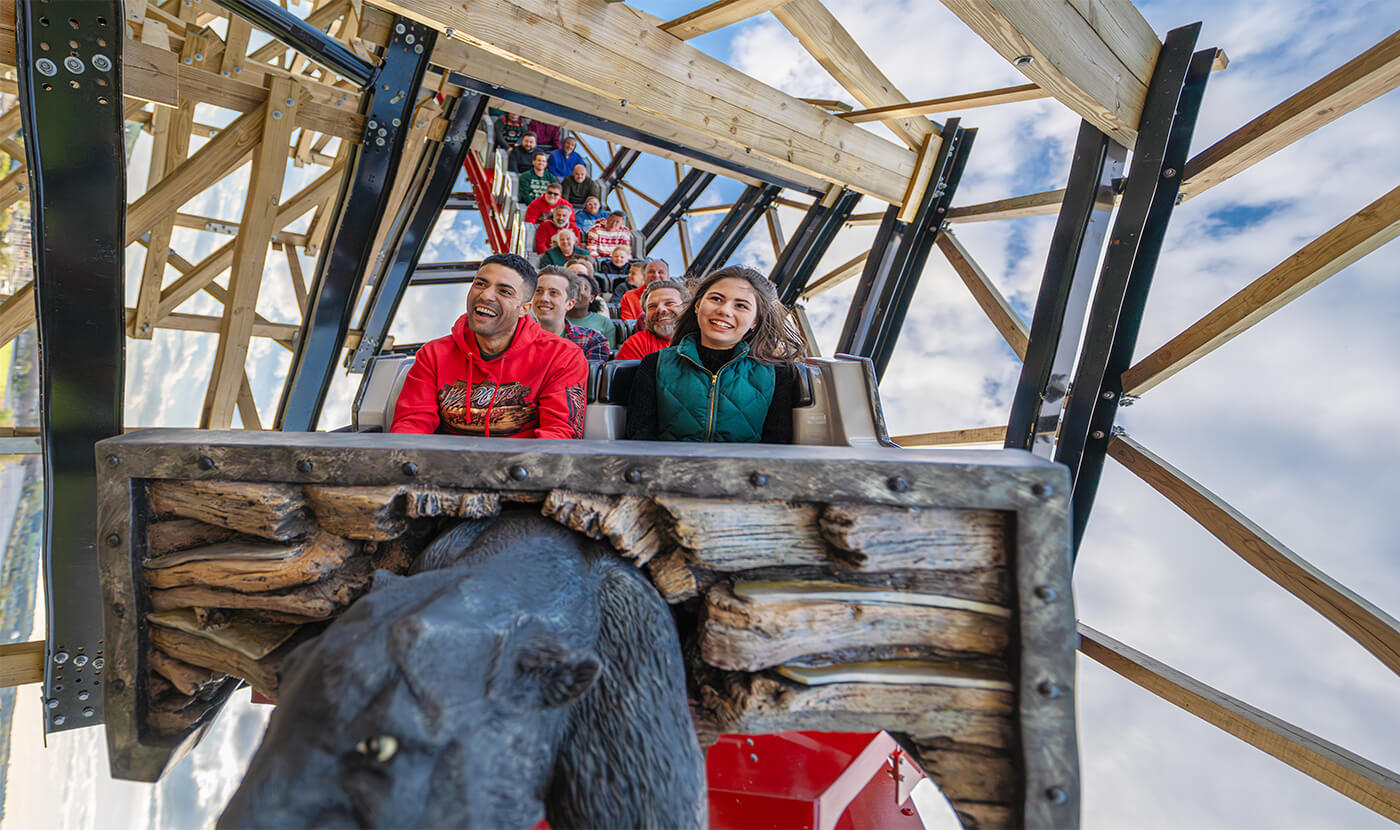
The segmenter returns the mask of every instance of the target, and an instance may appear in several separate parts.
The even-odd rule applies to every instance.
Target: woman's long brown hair
[[[695,307],[717,281],[728,278],[739,279],[748,283],[754,291],[757,309],[755,324],[742,338],[749,346],[749,355],[758,362],[767,364],[794,363],[802,360],[806,353],[806,343],[779,299],[774,284],[756,270],[741,266],[729,266],[709,273],[699,284],[690,303],[679,319],[672,341],[677,343],[684,334],[700,332]]]

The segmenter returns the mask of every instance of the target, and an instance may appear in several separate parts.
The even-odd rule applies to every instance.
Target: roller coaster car
[[[894,446],[888,437],[873,371],[868,359],[839,355],[833,359],[809,358],[798,366],[794,374],[793,405],[794,444],[838,446]],[[590,362],[584,439],[614,440],[622,438],[631,383],[640,361]],[[413,359],[412,355],[388,354],[376,358],[368,368],[352,410],[352,430],[356,432],[387,431],[392,422],[395,406]]]

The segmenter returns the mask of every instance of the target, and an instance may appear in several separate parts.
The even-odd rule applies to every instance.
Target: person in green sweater
[[[620,345],[621,333],[609,317],[595,308],[595,302],[598,291],[594,278],[583,272],[584,266],[576,261],[567,266],[574,274],[574,280],[578,287],[579,299],[566,315],[570,324],[594,329],[601,332],[607,337],[610,347],[615,349]]]
[[[532,168],[519,175],[519,189],[518,198],[521,203],[527,205],[535,199],[543,195],[550,183],[558,183],[558,179],[546,169],[548,156],[542,152],[537,152],[532,158]]]

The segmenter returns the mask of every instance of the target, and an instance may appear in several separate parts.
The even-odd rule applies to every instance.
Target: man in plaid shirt
[[[614,248],[620,245],[631,247],[632,240],[631,231],[624,224],[625,214],[619,210],[615,210],[604,219],[591,227],[588,234],[586,246],[592,256],[597,260],[610,256]]]
[[[578,302],[579,294],[577,285],[571,278],[571,271],[554,265],[540,269],[532,304],[534,314],[541,328],[578,345],[588,361],[607,361],[611,355],[607,336],[594,329],[570,325],[565,315]]]

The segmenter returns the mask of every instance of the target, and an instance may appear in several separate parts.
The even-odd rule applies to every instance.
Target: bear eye
[[[384,735],[374,737],[358,742],[355,747],[356,752],[362,756],[383,763],[392,759],[398,750],[398,741],[392,736]]]

